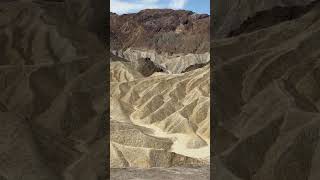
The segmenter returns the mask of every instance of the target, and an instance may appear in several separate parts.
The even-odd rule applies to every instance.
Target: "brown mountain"
[[[170,54],[177,53],[200,53],[209,52],[210,16],[205,14],[197,14],[190,11],[165,9],[147,9],[136,13],[120,15],[112,13],[110,18],[111,34],[111,50],[124,50],[128,48],[150,49],[155,50],[159,53],[165,52]]]

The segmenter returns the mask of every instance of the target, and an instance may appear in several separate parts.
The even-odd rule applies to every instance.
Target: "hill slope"
[[[320,101],[319,70],[320,48],[319,44],[320,30],[320,4],[316,3],[315,5],[299,17],[281,22],[270,26],[256,29],[252,31],[243,32],[233,37],[216,40],[212,42],[214,60],[216,65],[214,69],[216,77],[212,83],[215,94],[216,105],[214,127],[214,147],[215,152],[213,161],[216,165],[215,179],[256,180],[286,180],[319,179],[319,159]]]

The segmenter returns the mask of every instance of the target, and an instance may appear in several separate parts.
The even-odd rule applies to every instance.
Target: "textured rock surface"
[[[203,14],[197,14],[189,11],[179,10],[178,11],[166,9],[146,9],[148,10],[143,10],[138,13],[129,14],[120,16],[116,14],[111,14],[111,35],[111,52],[115,55],[126,59],[130,61],[134,62],[141,58],[148,58],[167,72],[172,73],[181,73],[191,66],[195,66],[198,64],[208,63],[210,59],[209,50],[209,38],[210,16]]]
[[[105,56],[105,46],[103,42],[101,30],[102,22],[96,22],[106,18],[107,14],[101,14],[100,8],[105,5],[103,1],[41,1],[0,1],[0,8],[0,52],[0,124],[1,130],[0,177],[7,180],[28,179],[58,180],[63,179],[107,179],[106,170],[104,165],[107,158],[106,145],[105,141],[107,133],[104,128],[106,123],[104,115],[105,109],[106,70],[107,62]],[[71,18],[68,14],[74,14]]]
[[[111,167],[138,167],[142,168],[155,167],[167,167],[181,165],[188,165],[193,166],[205,164],[209,162],[210,121],[209,110],[210,105],[209,96],[209,66],[192,71],[183,74],[171,75],[164,73],[156,73],[149,77],[145,77],[132,70],[130,66],[124,64],[119,61],[111,63],[111,131]]]
[[[173,166],[186,166],[191,167],[209,165],[210,124],[209,77],[209,16],[196,14],[188,11],[161,10],[143,10],[138,13],[118,16],[114,13],[111,17],[111,50],[112,54],[111,69],[111,155],[111,167],[115,168],[144,168],[161,167],[166,169],[155,170],[137,171],[139,178],[147,177],[151,173],[163,173]],[[128,170],[127,174],[122,170],[122,177],[117,178],[133,177]],[[159,177],[166,177],[174,180],[178,176],[164,174]],[[120,171],[112,168],[111,172],[113,177]],[[203,175],[208,179],[209,172],[202,171]],[[195,68],[200,64],[208,64],[202,66]],[[190,72],[181,73],[186,70]]]
[[[112,14],[110,18],[111,22],[111,50],[122,50],[124,51],[128,48],[136,48],[141,49],[154,50],[159,53],[170,53],[168,54],[176,53],[195,53],[199,54],[209,52],[210,44],[209,40],[210,28],[209,16],[204,14],[196,14],[190,11],[163,9],[146,9],[148,10],[143,10],[137,13],[122,15]]]
[[[210,59],[210,55],[209,52],[208,52],[201,54],[195,54],[191,53],[185,54],[174,54],[170,55],[164,52],[160,54],[151,49],[149,50],[144,50],[128,48],[123,53],[122,51],[114,52],[114,54],[118,56],[128,60],[132,62],[135,62],[142,58],[147,58],[164,69],[170,73],[180,73],[186,70],[188,67],[193,66],[198,64],[209,63]]]
[[[320,7],[318,2],[313,8],[300,17],[264,28],[244,33],[234,37],[217,40],[212,43],[215,65],[215,78],[212,84],[215,94],[214,128],[213,132],[214,150],[215,154],[212,160],[215,164],[216,168],[214,177],[218,180],[230,179],[241,180],[314,180],[319,178],[319,157],[320,101],[319,70],[320,48],[319,44],[320,30]],[[308,1],[292,1],[293,4],[302,4]],[[259,7],[253,4],[252,9]]]
[[[309,4],[317,0],[262,0],[258,1],[254,0],[227,0],[223,1],[219,0],[215,0],[213,7],[214,7],[213,12],[213,20],[215,25],[213,27],[214,31],[212,35],[213,39],[216,39],[228,36],[229,33],[234,30],[239,28],[241,24],[249,18],[254,17],[258,13],[262,11],[269,11],[276,7],[289,7],[287,8],[296,7],[301,7]],[[265,22],[261,24],[266,24]],[[279,19],[280,17],[275,18]]]

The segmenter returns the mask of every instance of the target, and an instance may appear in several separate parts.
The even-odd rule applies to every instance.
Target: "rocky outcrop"
[[[178,10],[178,11],[166,9],[146,9],[148,10],[143,10],[138,13],[119,15],[112,13],[111,18],[111,52],[116,56],[121,57],[134,63],[135,64],[142,59],[150,59],[155,66],[168,73],[179,73],[184,72],[190,66],[196,67],[197,64],[201,64],[208,63],[210,59],[209,54],[209,26],[210,24],[208,15],[194,13],[190,11]],[[152,71],[146,74],[151,75]],[[154,70],[155,72],[160,70]]]
[[[213,28],[213,33],[212,35],[213,39],[217,39],[221,38],[226,37],[233,31],[240,28],[241,24],[245,22],[249,18],[253,18],[258,13],[265,11],[271,11],[270,13],[276,9],[273,8],[285,8],[278,13],[285,13],[286,9],[293,9],[299,7],[306,6],[317,0],[289,0],[291,1],[283,0],[263,0],[259,1],[251,0],[231,0],[221,1],[219,0],[214,2],[213,11],[213,19],[214,23]],[[282,18],[280,17],[276,17],[276,14],[272,14],[271,18],[272,17],[278,21]],[[260,24],[266,25],[269,21],[265,22],[265,19],[260,19],[261,23]],[[259,21],[254,21],[257,23]]]
[[[185,54],[172,54],[164,53],[158,54],[156,51],[152,50],[142,50],[138,49],[128,48],[127,50],[123,51],[114,51],[112,52],[116,55],[132,62],[136,62],[140,59],[144,59],[147,58],[151,60],[152,62],[161,67],[170,73],[180,73],[186,70],[188,67],[193,66],[197,64],[209,63],[210,59],[210,55],[209,52],[201,54],[191,54],[193,53]]]
[[[253,32],[254,31],[272,26],[279,24],[282,22],[296,19],[302,16],[306,13],[310,11],[316,4],[320,2],[320,1],[313,1],[313,2],[307,5],[301,6],[294,6],[280,7],[278,6],[268,10],[262,11],[257,12],[253,17],[250,17],[242,23],[240,27],[230,32],[228,36],[236,36],[245,33]]]
[[[169,73],[165,68],[160,66],[156,64],[148,58],[141,58],[134,61],[128,61],[125,59],[117,57],[116,58],[115,56],[111,58],[111,69],[113,69],[113,71],[111,71],[111,75],[114,80],[118,78],[120,82],[122,78],[119,76],[124,76],[131,79],[132,80],[136,78],[146,77],[151,75],[157,72],[160,72]]]

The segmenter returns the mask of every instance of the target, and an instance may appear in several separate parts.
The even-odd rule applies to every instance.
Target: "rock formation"
[[[69,179],[85,180],[92,179],[107,179],[107,172],[105,166],[108,154],[105,150],[107,146],[105,140],[107,136],[105,115],[106,109],[105,93],[107,84],[107,64],[104,41],[105,29],[103,21],[108,17],[101,7],[105,5],[102,1],[87,0],[75,1],[70,0],[62,1],[40,1],[0,1],[0,39],[1,43],[0,78],[0,106],[1,148],[0,178],[5,180],[28,179],[54,180]]]
[[[204,164],[188,158],[198,158],[208,161],[209,157],[210,127],[209,114],[209,66],[183,74],[179,75],[155,74],[147,78],[134,74],[124,65],[119,62],[111,66],[111,123],[111,165],[115,167],[158,167],[167,167],[177,165],[180,163],[175,161],[177,154],[181,154],[186,156],[185,162],[181,162],[181,165],[193,165]]]
[[[262,0],[258,1],[252,0],[228,0],[220,1],[222,0],[217,0],[213,2],[213,20],[214,22],[212,35],[213,39],[217,39],[225,37],[231,32],[237,29],[249,18],[253,17],[258,13],[265,11],[276,11],[277,8],[284,8],[282,12],[280,12],[283,16],[289,10],[286,8],[302,8],[295,12],[298,14],[305,9],[302,7],[308,5],[317,0]],[[270,12],[271,17],[278,20],[282,18]],[[260,22],[260,23],[265,25],[267,23],[264,21]],[[257,23],[259,21],[254,21]]]
[[[159,9],[148,9],[135,13],[122,15],[120,16],[116,14],[111,14],[110,21],[111,32],[110,36],[111,40],[111,50],[125,50],[128,48],[137,48],[143,50],[145,49],[150,50],[150,49],[154,50],[158,53],[167,53],[171,54],[184,53],[197,53],[197,54],[209,52],[210,22],[209,16],[204,14],[197,14],[190,11],[181,10]]]
[[[137,13],[121,15],[121,16],[113,13],[110,18],[111,22],[111,32],[110,36],[111,40],[111,51],[114,55],[125,58],[130,61],[134,62],[141,58],[148,58],[156,64],[166,68],[166,70],[172,73],[180,73],[190,66],[200,63],[208,63],[210,59],[209,51],[210,45],[209,47],[210,31],[209,33],[210,21],[209,16],[204,14],[197,14],[190,11],[163,9],[146,9]]]
[[[139,13],[120,15],[112,14],[111,19],[111,50],[112,54],[111,69],[111,97],[110,101],[111,123],[111,168],[140,168],[160,167],[169,169],[174,166],[201,167],[199,173],[204,179],[208,179],[209,170],[202,170],[207,168],[210,161],[210,107],[209,82],[210,78],[209,55],[209,16],[196,14],[188,11],[160,10],[143,10]],[[118,173],[118,169],[112,169],[111,172]],[[147,169],[145,174],[141,174],[140,178],[148,174]],[[130,176],[130,169],[128,169],[128,176]],[[158,171],[167,171],[163,169]],[[173,175],[170,179],[174,179]]]
[[[247,2],[243,0],[237,5],[240,9],[231,13],[236,14],[245,14],[241,18],[251,14],[251,18],[242,22],[235,18],[239,27],[231,26],[233,31],[241,27],[239,32],[228,38],[213,39],[211,46],[215,65],[212,86],[215,102],[215,107],[212,124],[214,128],[212,132],[214,157],[211,161],[215,164],[215,170],[212,175],[217,180],[312,180],[319,179],[319,119],[320,99],[319,68],[320,48],[319,44],[320,28],[320,5],[317,1],[306,9],[306,5],[310,1],[290,1],[291,7],[302,9],[303,13],[288,19],[282,19],[266,26],[259,25],[261,19],[269,21],[274,14],[265,11],[277,12],[275,8],[269,7],[278,4],[289,6],[289,1],[270,1],[262,6],[264,1],[255,1],[262,4],[250,4],[251,11],[240,11],[241,4]],[[226,13],[226,17],[221,17],[225,23],[231,23],[232,15]],[[259,9],[264,11],[253,14]],[[225,26],[221,25],[218,29]]]
[[[54,180],[59,179],[96,180],[107,179],[109,158],[113,167],[144,167],[203,166],[199,169],[207,169],[209,141],[209,66],[182,73],[188,66],[199,63],[186,61],[183,68],[179,69],[176,62],[159,62],[149,57],[140,57],[127,60],[110,55],[111,73],[107,72],[109,50],[105,46],[105,25],[107,17],[104,9],[106,1],[84,0],[49,1],[45,0],[0,1],[0,57],[0,96],[1,148],[0,178],[8,180],[23,179],[33,179]],[[123,35],[140,25],[145,20],[127,21],[119,31],[113,31],[112,47],[119,53],[127,50],[158,46],[175,36],[178,44],[171,43],[171,46],[147,49],[147,51],[157,51],[162,56],[174,56],[181,54],[198,58],[200,63],[207,63],[209,46],[208,16],[182,11],[172,16],[176,11],[168,10],[169,14],[161,24],[164,29],[159,30],[151,24],[158,20],[146,21],[144,33],[149,32],[148,38],[154,36],[158,41],[148,41],[141,45],[144,40],[136,38],[135,34]],[[105,98],[108,90],[111,85],[111,117],[106,117],[109,106],[109,100]],[[149,9],[141,13],[143,18],[150,18]],[[105,151],[109,143],[105,141],[111,133],[110,151]],[[136,42],[129,41],[128,37],[140,40]],[[196,152],[205,152],[200,158]],[[209,177],[207,171],[203,177]],[[121,40],[116,44],[117,37]],[[182,44],[189,45],[181,48]],[[122,21],[115,21],[122,25]],[[136,24],[131,27],[130,22]],[[155,12],[155,17],[160,17]],[[195,44],[185,43],[189,41]],[[154,42],[160,42],[150,46]]]

